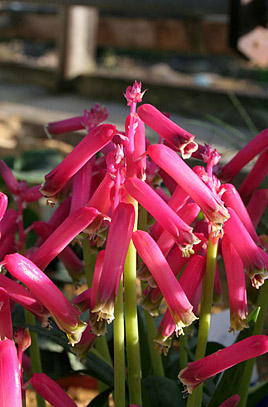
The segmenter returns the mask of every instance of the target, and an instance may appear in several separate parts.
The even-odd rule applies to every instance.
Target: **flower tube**
[[[183,129],[168,118],[157,109],[153,106],[149,104],[144,104],[138,108],[137,112],[142,121],[155,131],[169,143],[175,148],[181,152],[183,158],[187,158],[191,157],[192,152],[197,151],[198,145],[194,141],[194,137],[195,136]]]
[[[6,290],[4,288],[0,287],[0,340],[4,340],[6,338],[13,340],[13,330],[11,316],[10,306],[10,302],[9,297]]]
[[[173,150],[166,146],[162,145],[151,145],[147,150],[148,154],[154,162],[170,175],[188,194],[200,207],[201,209],[210,221],[220,224],[224,223],[229,217],[228,212],[221,201],[200,179],[184,161]]]
[[[41,185],[37,185],[31,188],[27,188],[27,189],[23,197],[23,199],[24,201],[30,203],[28,202],[33,202],[43,197],[42,192],[41,194],[40,189]]]
[[[97,289],[96,298],[94,298],[96,291],[92,283],[92,304],[90,322],[94,333],[99,334],[97,327],[101,320],[107,320],[108,323],[114,319],[114,304],[117,294],[131,237],[133,231],[135,216],[134,206],[130,204],[120,203],[114,211],[108,234],[102,270],[100,276]],[[95,283],[93,277],[93,283]]]
[[[67,217],[63,222],[45,241],[30,258],[40,268],[44,270],[47,266],[75,237],[93,221],[99,213],[97,209],[84,207],[77,210]]]
[[[243,340],[194,362],[188,363],[188,366],[180,371],[179,376],[180,381],[187,387],[187,392],[191,394],[194,388],[207,379],[243,361],[265,354],[268,350],[268,336],[264,335],[255,335]]]
[[[72,345],[79,342],[83,331],[86,327],[85,323],[81,321],[79,317],[81,313],[70,303],[64,295],[50,279],[31,261],[18,253],[7,255],[4,260],[5,266],[10,273],[28,287],[45,307],[50,311],[60,329],[65,332],[69,340]]]
[[[259,157],[250,172],[244,180],[240,187],[239,188],[239,193],[241,196],[244,202],[248,202],[251,197],[255,191],[256,191],[263,180],[266,176],[268,172],[268,147]]]
[[[97,337],[92,331],[89,321],[88,321],[86,329],[83,332],[80,340],[73,348],[73,350],[79,359],[80,361],[85,362],[88,351],[90,350],[94,343]]]
[[[5,215],[8,203],[8,198],[4,193],[0,192],[0,222],[4,216]]]
[[[125,186],[130,195],[135,199],[160,223],[163,228],[167,230],[184,253],[192,250],[192,246],[200,242],[192,232],[192,228],[179,217],[158,195],[149,185],[137,178],[131,177],[126,180]]]
[[[268,189],[261,189],[255,192],[255,193],[250,200],[247,206],[247,210],[250,217],[255,228],[256,228],[268,204]]]
[[[262,131],[254,138],[233,157],[229,162],[219,169],[218,174],[217,174],[220,179],[227,182],[232,180],[240,171],[243,167],[247,164],[257,155],[266,149],[268,144],[268,128]]]
[[[49,326],[48,318],[51,316],[50,312],[45,307],[35,296],[34,294],[24,287],[13,280],[1,274],[0,275],[0,287],[2,287],[7,291],[8,295],[11,300],[16,302],[21,305],[29,311],[39,319],[43,327]]]
[[[237,251],[246,269],[251,280],[252,284],[255,288],[259,288],[264,282],[264,281],[268,276],[267,268],[268,266],[268,255],[256,245],[241,221],[232,208],[228,207],[228,210],[230,214],[229,220],[225,223],[224,230],[225,233],[232,243]]]
[[[0,403],[1,407],[22,407],[21,387],[19,366],[16,347],[12,340],[6,339],[0,342],[0,380],[1,384],[0,393]]]
[[[69,132],[86,129],[88,131],[92,129],[102,122],[108,118],[108,112],[105,106],[100,106],[99,104],[95,104],[90,111],[84,110],[84,116],[79,116],[73,117],[56,122],[52,122],[48,123],[47,130],[50,134],[63,134]]]
[[[42,397],[46,400],[54,407],[77,407],[76,403],[70,398],[58,384],[44,373],[34,373],[30,381],[35,391]]]
[[[3,218],[0,223],[0,238],[2,239],[9,233],[15,229],[14,231],[15,231],[17,227],[16,222],[18,218],[18,214],[15,210],[11,209],[8,209],[5,214]]]
[[[92,164],[93,166],[92,160],[95,158],[92,158],[74,175],[73,179],[72,194],[72,198],[70,212],[71,213],[80,208],[88,204],[90,193],[91,182],[92,176]]]
[[[73,175],[95,154],[111,141],[116,132],[116,127],[112,125],[104,124],[91,130],[87,135],[73,150],[58,166],[45,176],[45,181],[41,188],[41,192],[47,197],[51,199],[59,192]]]
[[[58,257],[63,264],[70,275],[75,281],[79,281],[82,276],[83,276],[82,272],[84,269],[84,265],[83,263],[69,246],[66,246],[58,255]],[[50,225],[43,221],[38,221],[33,223],[33,229],[36,234],[41,237],[45,240],[49,238],[49,236],[54,232]]]
[[[245,275],[243,265],[243,263],[234,247],[231,242],[225,234],[222,240],[222,253],[224,261],[226,274],[227,278],[229,298],[230,308],[230,323],[231,321],[230,331],[241,330],[248,327],[247,322],[248,309],[247,302],[247,297]]]
[[[132,239],[138,253],[152,274],[168,305],[173,319],[176,324],[176,328],[181,334],[184,327],[190,325],[196,318],[192,311],[192,306],[189,301],[181,286],[177,280],[163,255],[156,243],[147,232],[137,231],[133,233]]]
[[[224,201],[225,205],[231,207],[236,213],[244,225],[250,235],[255,242],[256,244],[260,244],[260,240],[255,230],[254,226],[252,222],[245,206],[239,194],[239,193],[233,185],[228,183],[223,185],[223,188],[225,191],[222,196],[222,200]]]

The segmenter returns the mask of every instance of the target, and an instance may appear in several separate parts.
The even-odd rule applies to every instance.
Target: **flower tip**
[[[130,106],[134,103],[140,103],[144,94],[147,90],[147,89],[142,92],[141,91],[142,83],[135,80],[133,86],[128,86],[124,95],[127,101],[127,105]]]

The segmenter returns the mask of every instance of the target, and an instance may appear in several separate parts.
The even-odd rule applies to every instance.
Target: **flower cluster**
[[[24,394],[20,387],[23,383],[22,370],[24,350],[30,345],[29,333],[20,329],[15,336],[19,354],[14,346],[10,304],[11,300],[20,304],[40,320],[43,326],[49,326],[49,318],[53,319],[61,331],[65,332],[74,351],[82,360],[98,338],[106,333],[106,323],[110,324],[115,319],[115,307],[121,281],[127,297],[127,271],[131,248],[137,251],[140,260],[137,275],[142,282],[141,306],[153,316],[159,315],[159,308],[165,312],[154,339],[156,349],[167,354],[174,336],[185,335],[185,329],[198,320],[202,288],[206,283],[207,274],[211,267],[211,247],[215,248],[214,264],[215,280],[211,282],[216,294],[222,293],[217,261],[222,257],[227,278],[230,309],[230,330],[241,330],[248,327],[247,282],[257,289],[263,285],[268,276],[267,237],[257,235],[256,228],[268,202],[268,190],[258,189],[267,172],[268,130],[261,132],[228,163],[220,167],[220,154],[210,146],[198,144],[193,136],[151,105],[145,103],[136,109],[146,91],[141,91],[141,83],[136,82],[128,87],[125,94],[130,111],[123,133],[111,124],[101,123],[108,118],[107,110],[97,105],[82,116],[48,124],[46,129],[50,135],[85,129],[87,133],[83,139],[61,163],[46,175],[42,185],[29,188],[25,182],[16,179],[4,161],[0,161],[0,173],[8,189],[8,194],[13,196],[18,209],[7,209],[7,195],[0,193],[0,228],[2,273],[0,277],[0,354],[1,358],[0,375],[4,383],[0,392],[1,406],[21,407]],[[204,380],[240,362],[267,352],[268,336],[258,335],[246,339],[216,353],[191,363],[180,372],[179,377],[190,393]],[[76,405],[47,375],[35,372],[23,389],[30,385],[55,407]],[[88,287],[71,301],[62,293],[46,272],[55,258],[62,263],[75,283],[84,282],[86,274]],[[36,221],[25,231],[22,212],[29,203],[38,200],[43,196],[55,207],[48,222]],[[229,183],[242,168],[256,156],[260,156],[250,173],[238,188]],[[158,143],[153,145],[145,136],[145,123],[160,136]],[[36,233],[36,241],[33,247],[27,247],[27,234],[31,229]],[[185,160],[193,156],[200,160],[200,164],[192,169]],[[84,258],[71,246],[81,241],[84,248]],[[240,396],[235,395],[221,405],[237,405]],[[93,274],[89,277],[88,269],[89,257]],[[129,398],[131,405],[138,405],[140,401]],[[88,312],[87,318],[81,319],[81,312]],[[10,377],[4,374],[8,366]],[[129,377],[133,374],[129,365]]]

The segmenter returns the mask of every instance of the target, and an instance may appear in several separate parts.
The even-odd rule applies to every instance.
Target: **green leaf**
[[[183,397],[182,391],[183,387],[179,384],[177,380],[169,379],[165,377],[151,376],[143,379],[143,384],[145,388],[151,403],[151,406],[156,407],[186,407],[186,401]]]
[[[114,369],[103,360],[93,353],[89,352],[87,356],[86,364],[85,368],[82,372],[90,375],[106,384],[110,387],[113,388],[114,384]]]
[[[148,343],[147,331],[145,322],[145,318],[143,309],[139,306],[138,307],[138,321],[139,335],[140,347],[141,357],[142,377],[144,378],[152,374],[153,373],[152,368],[150,354]]]
[[[112,392],[113,388],[109,388],[107,389],[95,397],[87,406],[88,407],[100,407],[105,406],[111,392]]]

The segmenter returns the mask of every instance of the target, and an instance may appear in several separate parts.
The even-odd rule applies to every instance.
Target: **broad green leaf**
[[[182,394],[183,388],[179,382],[165,377],[151,376],[143,379],[143,384],[150,399],[152,407],[186,407],[186,400],[184,399]]]
[[[111,392],[112,392],[113,388],[108,388],[108,389],[104,391],[95,397],[87,406],[88,407],[100,407],[105,406]]]

